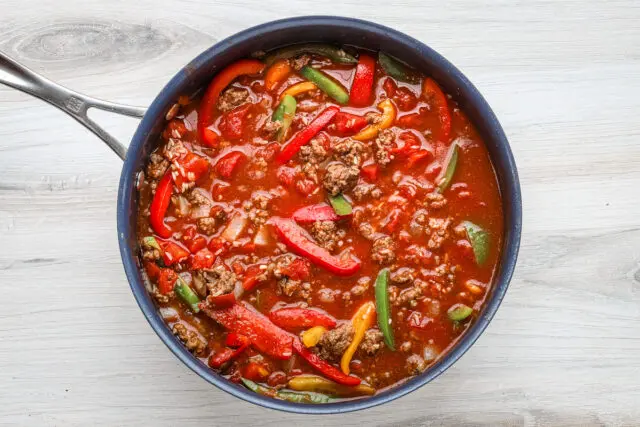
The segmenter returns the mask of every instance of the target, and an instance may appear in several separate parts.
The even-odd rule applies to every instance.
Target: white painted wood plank
[[[93,96],[145,106],[179,68],[212,43],[246,27],[282,17],[309,14],[333,14],[366,18],[397,28],[433,46],[463,70],[490,102],[509,136],[519,166],[524,196],[524,233],[518,269],[506,299],[487,332],[459,363],[430,385],[396,402],[355,414],[324,417],[306,417],[268,411],[237,400],[209,386],[177,361],[151,331],[133,300],[120,263],[115,230],[115,208],[120,161],[92,135],[57,110],[17,92],[0,86],[0,276],[3,283],[0,311],[0,423],[20,425],[244,425],[510,425],[640,425],[640,233],[638,191],[640,180],[640,120],[640,4],[634,1],[424,1],[376,2],[363,7],[360,1],[217,1],[65,1],[0,0],[0,48],[53,80]],[[125,140],[135,129],[135,122],[111,116],[102,122]]]

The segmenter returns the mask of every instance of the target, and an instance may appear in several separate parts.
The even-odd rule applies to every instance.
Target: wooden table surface
[[[244,28],[285,16],[319,14],[354,16],[386,24],[426,42],[456,64],[484,94],[504,126],[519,166],[524,201],[524,232],[516,275],[497,315],[477,344],[440,378],[415,393],[387,405],[348,415],[313,417],[280,413],[245,403],[214,388],[183,366],[154,334],[133,299],[121,265],[116,236],[116,201],[121,162],[103,143],[58,110],[14,90],[0,86],[0,334],[0,423],[19,425],[296,425],[491,425],[640,425],[640,118],[640,4],[635,0],[442,1],[404,0],[363,5],[357,0],[325,1],[192,0],[188,1],[0,0],[0,49],[59,83],[99,98],[146,106],[177,69],[213,43]],[[136,120],[95,114],[110,131],[126,141],[136,127]]]

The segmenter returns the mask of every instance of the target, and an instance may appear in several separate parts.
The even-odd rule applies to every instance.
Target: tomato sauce
[[[335,391],[334,398],[372,394],[424,371],[448,350],[473,322],[482,308],[499,261],[503,235],[503,209],[495,173],[482,138],[454,100],[446,96],[443,102],[426,89],[424,75],[408,83],[393,77],[376,62],[370,101],[366,108],[341,105],[320,88],[295,95],[297,106],[291,127],[280,141],[269,125],[282,93],[296,84],[307,81],[296,68],[299,59],[323,73],[348,92],[354,85],[355,64],[339,64],[322,56],[302,54],[278,63],[291,69],[271,92],[264,86],[269,67],[257,74],[238,75],[218,98],[206,127],[213,142],[205,143],[198,131],[198,112],[202,110],[202,93],[181,98],[140,181],[140,205],[137,231],[141,241],[141,258],[152,293],[167,324],[195,355],[235,382],[244,378],[260,384],[258,392],[279,398],[277,391],[299,375],[327,375],[295,351],[290,357],[275,357],[260,350],[262,345],[233,343],[234,337],[264,332],[228,329],[209,314],[230,310],[228,303],[209,305],[216,297],[227,295],[232,303],[265,315],[255,322],[270,322],[269,315],[281,308],[314,309],[333,318],[337,327],[356,326],[352,317],[363,304],[376,303],[375,280],[384,267],[389,270],[388,293],[394,350],[385,345],[374,315],[362,343],[348,363],[350,375],[360,379],[364,392]],[[355,274],[337,275],[285,242],[275,229],[273,217],[288,220],[302,207],[328,203],[330,194],[337,189],[352,207],[352,213],[322,226],[298,221],[310,244],[322,247],[339,263],[360,263]],[[375,131],[372,138],[353,140],[361,132],[346,131],[333,122],[322,128],[292,159],[281,165],[277,154],[330,105],[367,120],[364,129],[385,122],[379,104],[389,99],[396,115],[389,127]],[[173,173],[172,197],[163,219],[172,236],[163,240],[149,222],[149,211],[162,175]],[[326,340],[308,349],[322,358],[333,351],[341,353],[324,361],[340,371],[346,344],[352,343],[357,333]],[[201,302],[199,312],[181,298],[177,290],[161,293],[158,275],[165,269],[172,269],[180,279],[169,279],[169,288],[183,282]],[[450,183],[440,190],[455,144],[458,156]],[[357,178],[327,180],[331,163],[344,173],[357,171]],[[284,340],[298,340],[307,326],[283,328]],[[482,237],[474,238],[466,220],[480,228]],[[457,320],[452,309],[461,306],[470,311]],[[219,366],[210,360],[223,358],[242,349]],[[199,159],[187,162],[185,152],[195,154]],[[256,271],[263,275],[259,280],[246,280]],[[154,237],[160,248],[150,247],[148,237]],[[204,173],[193,167],[201,160]],[[169,241],[179,246],[186,254],[170,246]],[[236,217],[240,227],[230,227]]]

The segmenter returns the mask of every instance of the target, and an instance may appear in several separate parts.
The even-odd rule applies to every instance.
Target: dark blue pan
[[[144,108],[129,107],[87,97],[57,85],[34,73],[0,53],[0,82],[37,96],[63,110],[100,136],[124,161],[119,188],[117,226],[122,260],[133,294],[150,325],[171,351],[188,367],[210,383],[239,398],[269,408],[299,413],[319,414],[348,412],[370,407],[393,400],[419,388],[440,375],[467,351],[489,324],[504,297],[516,264],[521,232],[521,195],[516,166],[506,137],[494,113],[479,92],[463,74],[443,57],[420,41],[387,27],[357,19],[318,16],[291,18],[259,25],[229,37],[207,50],[178,72],[158,95],[145,113]],[[136,229],[137,203],[136,179],[138,172],[142,170],[150,152],[154,149],[165,123],[165,114],[181,94],[190,93],[206,85],[215,73],[234,61],[259,50],[268,50],[285,45],[302,42],[326,42],[357,46],[376,51],[385,51],[433,77],[451,94],[469,116],[484,139],[497,174],[504,207],[505,236],[500,263],[491,292],[476,322],[453,347],[435,364],[422,374],[375,396],[324,405],[295,404],[260,396],[221,377],[189,353],[166,326],[146,289],[139,271]],[[92,107],[143,118],[127,149],[86,116],[87,109]]]

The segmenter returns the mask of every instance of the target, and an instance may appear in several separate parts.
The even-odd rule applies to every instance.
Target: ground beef
[[[257,191],[252,194],[250,201],[245,201],[243,204],[243,208],[248,212],[247,216],[249,220],[258,226],[263,225],[268,219],[270,215],[268,209],[271,201],[272,195],[268,193],[260,191]]]
[[[405,366],[409,375],[417,375],[421,373],[426,369],[427,365],[423,358],[416,354],[413,354],[407,358]]]
[[[227,294],[234,290],[237,279],[236,274],[226,269],[225,265],[217,265],[212,269],[203,271],[202,275],[209,293],[209,295],[216,296]]]
[[[422,295],[422,288],[419,286],[413,286],[415,287],[408,288],[401,291],[393,301],[393,305],[398,306],[402,306],[407,305],[413,307],[417,306],[417,301]]]
[[[261,133],[263,137],[269,140],[274,138],[278,132],[282,127],[282,121],[275,121],[267,119],[261,129]]]
[[[195,188],[186,194],[187,199],[191,204],[199,206],[206,205],[210,206],[213,204],[211,200],[207,195],[206,190],[199,188]]]
[[[223,112],[228,112],[241,105],[246,101],[249,96],[249,91],[243,88],[229,87],[219,96],[217,104],[218,109]]]
[[[283,277],[277,281],[277,295],[284,295],[290,297],[298,297],[304,299],[308,299],[310,296],[311,288],[311,284],[307,282],[303,282],[302,280],[295,280],[287,277]]]
[[[153,261],[161,258],[161,254],[159,250],[150,245],[146,244],[144,240],[142,242],[142,256],[144,260]]]
[[[358,231],[365,239],[369,240],[373,240],[375,234],[375,230],[371,224],[366,222],[362,222],[358,227]]]
[[[308,65],[311,60],[311,56],[307,54],[303,54],[291,59],[290,60],[290,64],[293,69],[297,71],[299,71],[306,65]]]
[[[426,194],[425,199],[425,204],[430,208],[435,210],[443,208],[447,203],[447,201],[443,195],[437,192]]]
[[[157,302],[162,304],[166,304],[167,303],[172,299],[174,295],[173,291],[167,294],[162,294],[155,286],[152,292],[152,295]]]
[[[170,138],[165,146],[163,147],[162,154],[168,161],[173,161],[183,156],[189,152],[182,142],[176,139]]]
[[[375,240],[373,244],[371,255],[372,259],[380,264],[389,264],[393,262],[396,258],[395,249],[395,244],[392,238],[385,235]]]
[[[359,168],[352,166],[347,166],[340,162],[332,162],[327,167],[325,176],[323,182],[325,188],[330,195],[335,196],[350,190],[356,185],[359,175]]]
[[[197,332],[187,329],[187,327],[182,324],[177,323],[173,327],[173,333],[183,342],[187,349],[193,353],[197,356],[204,356],[206,348],[206,344],[205,340],[201,338]]]
[[[321,133],[316,137],[312,139],[309,143],[300,148],[299,156],[302,162],[307,163],[320,164],[326,159],[328,154],[327,149],[327,138],[325,134]]]
[[[431,217],[428,221],[428,229],[430,233],[428,244],[427,243],[428,248],[432,250],[440,248],[445,240],[449,237],[449,229],[451,222],[451,218],[441,219],[443,218],[435,218]]]
[[[376,354],[384,345],[383,340],[383,335],[379,329],[370,328],[366,331],[362,342],[359,347],[360,352],[368,356],[372,356]]]
[[[323,359],[333,361],[339,360],[342,355],[352,341],[355,333],[354,329],[351,322],[346,322],[338,327],[325,333],[321,338],[317,345],[319,349],[319,354]]]
[[[150,161],[146,169],[146,174],[148,178],[154,179],[158,179],[162,177],[166,171],[170,163],[161,155],[157,153],[152,153],[150,156]]]
[[[382,191],[378,187],[373,184],[361,183],[354,188],[352,193],[355,199],[359,201],[363,200],[365,197],[370,196],[377,199],[382,195]]]
[[[391,273],[390,278],[391,282],[395,284],[404,285],[408,284],[415,279],[415,270],[411,268],[403,267],[398,269]]]
[[[369,288],[371,283],[371,279],[369,277],[365,276],[360,278],[359,278],[356,285],[355,285],[351,288],[350,293],[356,296],[360,296],[364,294]]]
[[[348,165],[357,166],[359,167],[363,162],[364,145],[360,142],[349,138],[350,139],[335,140],[331,147],[335,155],[336,159]]]
[[[196,222],[197,227],[200,232],[208,236],[215,234],[221,222],[215,218],[209,217],[199,218]]]
[[[331,252],[334,250],[338,242],[345,237],[345,230],[339,229],[333,221],[316,221],[312,226],[310,232],[318,244]]]
[[[389,164],[392,159],[391,150],[395,137],[393,131],[389,129],[385,129],[380,132],[376,138],[374,142],[375,152],[375,159],[378,164],[383,167]]]
[[[381,122],[382,120],[382,114],[377,112],[371,111],[372,112],[367,112],[364,116],[367,120],[369,124],[377,124]]]

